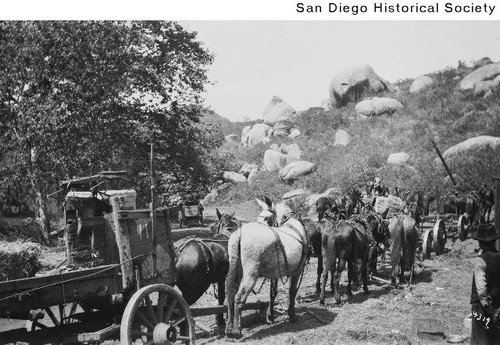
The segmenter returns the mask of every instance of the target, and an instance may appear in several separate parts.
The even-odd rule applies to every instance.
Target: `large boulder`
[[[293,139],[301,135],[300,129],[299,131],[297,128],[292,128],[289,135],[287,136],[292,139]]]
[[[224,182],[236,183],[240,183],[245,182],[247,181],[246,177],[242,174],[241,174],[234,172],[229,171],[225,171],[223,174],[223,178]]]
[[[273,136],[276,137],[285,137],[289,136],[292,127],[292,123],[288,121],[279,121],[281,122],[276,122],[268,134],[269,137]]]
[[[460,90],[470,90],[475,88],[476,84],[482,81],[495,79],[494,78],[500,74],[500,63],[492,63],[479,68],[475,70],[469,74],[463,79],[459,85]]]
[[[422,76],[417,78],[413,81],[413,82],[410,87],[410,93],[417,93],[421,91],[429,86],[433,84],[433,80],[428,76]]]
[[[238,172],[239,173],[245,176],[248,176],[253,169],[258,168],[258,165],[254,163],[251,163],[245,162]]]
[[[464,154],[470,152],[484,149],[489,147],[493,149],[497,148],[500,144],[500,137],[488,136],[485,135],[471,138],[464,141],[449,148],[443,153],[443,158],[448,159],[455,157],[460,154]]]
[[[355,106],[355,110],[358,115],[371,116],[376,116],[381,115],[387,113],[392,114],[398,110],[403,108],[403,105],[398,101],[394,99],[390,98],[382,98],[374,97],[374,98],[366,100],[360,102]]]
[[[339,146],[346,146],[350,143],[351,139],[351,136],[344,130],[340,129],[336,132],[335,136],[335,140],[333,145],[334,147]]]
[[[298,114],[290,105],[278,96],[274,96],[263,112],[263,116],[264,122],[270,125],[274,125],[277,122],[285,121],[289,121],[294,122]]]
[[[387,160],[387,163],[391,165],[395,165],[400,166],[405,164],[408,163],[410,157],[407,153],[403,152],[398,152],[400,153],[396,153],[390,154]]]
[[[257,174],[262,170],[256,166],[250,171],[250,172],[247,177],[247,180],[249,184],[251,184],[255,181]]]
[[[496,88],[500,85],[500,75],[499,75],[492,80],[484,80],[477,83],[474,88],[474,95],[480,97],[484,96],[487,92],[491,91]]]
[[[302,176],[309,174],[316,171],[317,166],[313,163],[305,161],[299,161],[288,164],[279,171],[279,175],[283,180],[287,181],[292,181],[297,179]]]
[[[327,111],[331,110],[335,108],[335,100],[330,98],[326,98],[328,99],[323,100],[320,106],[320,107],[326,111]]]
[[[265,151],[263,161],[264,166],[266,170],[271,172],[273,171],[277,171],[286,166],[287,160],[286,155],[280,152],[273,150],[269,149]]]
[[[389,82],[377,75],[369,64],[364,64],[345,69],[335,76],[331,82],[329,89],[330,97],[338,108],[350,102],[357,102],[363,98],[367,94],[375,94],[389,90],[393,90]]]
[[[488,57],[484,57],[478,60],[474,61],[473,66],[474,69],[476,69],[492,63],[492,60]]]
[[[287,164],[301,160],[302,153],[303,153],[298,144],[294,143],[295,144],[291,144],[287,145],[283,144],[280,147],[281,152],[286,155],[286,160]]]
[[[271,128],[269,125],[261,123],[257,123],[249,129],[245,131],[246,126],[242,132],[242,137],[241,141],[244,146],[249,147],[253,147],[260,143],[265,143],[269,142],[268,133]]]

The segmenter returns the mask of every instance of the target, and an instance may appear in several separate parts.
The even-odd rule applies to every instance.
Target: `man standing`
[[[474,261],[474,266],[471,297],[472,324],[471,345],[500,345],[500,252],[496,252],[495,241],[500,238],[500,234],[496,233],[495,228],[492,224],[480,224],[471,237],[479,242],[480,251]]]

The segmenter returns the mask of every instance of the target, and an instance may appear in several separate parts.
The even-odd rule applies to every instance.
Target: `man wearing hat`
[[[472,324],[471,345],[500,345],[500,252],[496,251],[495,242],[500,236],[496,231],[492,224],[480,224],[472,235],[472,238],[478,241],[480,249],[478,255],[474,261],[474,266],[471,297]]]

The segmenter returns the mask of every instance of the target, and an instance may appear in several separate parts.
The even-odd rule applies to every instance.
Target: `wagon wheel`
[[[146,286],[135,292],[127,305],[123,314],[120,330],[121,345],[137,344],[137,342],[145,344],[159,344],[182,343],[191,345],[195,344],[194,322],[188,305],[180,294],[170,286],[161,284],[155,284]]]
[[[41,329],[46,329],[50,327],[55,327],[63,325],[77,322],[78,321],[72,317],[77,313],[79,305],[80,306],[78,302],[73,302],[70,304],[60,304],[58,307],[58,312],[54,313],[51,307],[47,307],[43,308],[43,313],[41,310],[32,314],[32,320],[28,320],[26,324],[27,331],[35,331]],[[45,318],[45,315],[49,316],[49,318],[52,324],[46,322],[39,322]]]
[[[444,220],[442,219],[438,219],[435,224],[433,230],[433,249],[437,256],[443,253],[445,248],[447,237]]]
[[[458,219],[457,226],[459,237],[461,241],[465,241],[467,239],[468,231],[466,223],[467,221],[466,217],[464,215],[460,215]]]
[[[433,233],[432,235],[433,230],[431,229],[427,229],[424,233],[423,237],[422,248],[422,256],[424,260],[430,257],[431,253],[433,249]]]

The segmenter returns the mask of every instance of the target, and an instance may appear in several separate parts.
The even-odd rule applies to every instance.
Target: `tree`
[[[38,216],[44,220],[46,238],[50,230],[50,223],[47,214],[47,193],[54,190],[57,181],[75,176],[91,175],[105,169],[127,168],[139,179],[147,174],[150,140],[156,139],[159,177],[174,176],[174,180],[187,180],[193,186],[207,184],[207,152],[222,142],[206,134],[206,128],[198,126],[204,88],[208,82],[207,69],[214,57],[196,38],[196,32],[188,32],[175,22],[106,22],[27,21],[23,22],[0,22],[0,159],[8,161],[14,174],[9,174],[9,179],[29,184],[36,200]]]

